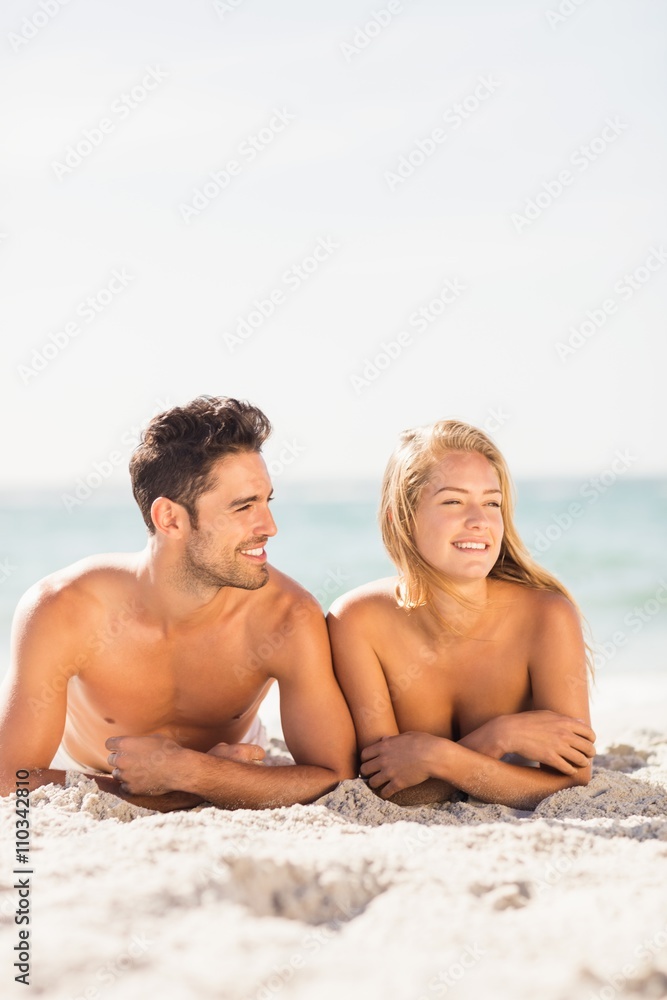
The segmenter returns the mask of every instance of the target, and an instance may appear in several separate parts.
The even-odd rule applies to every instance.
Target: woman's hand
[[[588,766],[595,755],[595,733],[584,721],[547,710],[538,710],[498,717],[489,724],[495,728],[497,743],[502,749],[502,754],[516,753],[529,760],[537,761],[566,775],[571,775]]]
[[[377,791],[385,799],[404,789],[421,783],[433,775],[432,762],[434,751],[442,739],[423,732],[407,732],[394,736],[382,737],[379,741],[363,749],[361,753],[362,764],[360,770],[361,775],[368,778],[370,787]]]

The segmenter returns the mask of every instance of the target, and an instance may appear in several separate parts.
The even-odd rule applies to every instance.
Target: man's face
[[[214,466],[213,475],[217,482],[214,488],[200,497],[197,503],[199,529],[192,530],[186,546],[183,568],[188,582],[197,586],[218,588],[228,586],[249,590],[259,589],[268,582],[267,557],[263,547],[268,539],[278,531],[269,509],[272,487],[265,463],[260,454],[253,452],[245,452],[224,457]]]

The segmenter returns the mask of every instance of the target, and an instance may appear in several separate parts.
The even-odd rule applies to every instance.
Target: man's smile
[[[246,548],[240,550],[241,555],[253,562],[260,563],[266,562],[267,556],[263,545]]]

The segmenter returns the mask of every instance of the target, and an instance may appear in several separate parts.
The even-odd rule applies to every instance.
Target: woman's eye
[[[461,501],[457,499],[450,499],[441,503],[441,505],[456,505],[461,504]],[[485,505],[494,507],[499,508],[501,507],[501,503],[496,501],[490,501]]]

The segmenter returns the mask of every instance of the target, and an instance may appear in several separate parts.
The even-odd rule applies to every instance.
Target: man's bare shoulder
[[[380,621],[385,619],[390,615],[395,615],[398,608],[397,591],[398,577],[394,576],[370,582],[352,590],[338,598],[332,605],[329,611],[329,619],[338,622],[354,625]]]
[[[268,613],[281,620],[305,618],[310,617],[323,618],[323,610],[317,599],[304,587],[295,580],[271,565],[269,571],[269,582],[259,591],[255,592],[260,598]]]
[[[265,586],[249,595],[253,610],[251,616],[252,630],[259,645],[261,659],[269,675],[275,677],[281,683],[295,676],[304,665],[325,662],[329,647],[323,610],[316,598],[294,579],[270,566],[269,571],[269,580]]]
[[[58,624],[59,631],[79,627],[97,614],[103,614],[111,604],[130,598],[133,582],[136,578],[138,554],[133,553],[100,555],[85,558],[46,576],[30,587],[21,598],[17,607],[16,618],[24,624],[28,624],[38,616],[41,621],[53,619]]]

